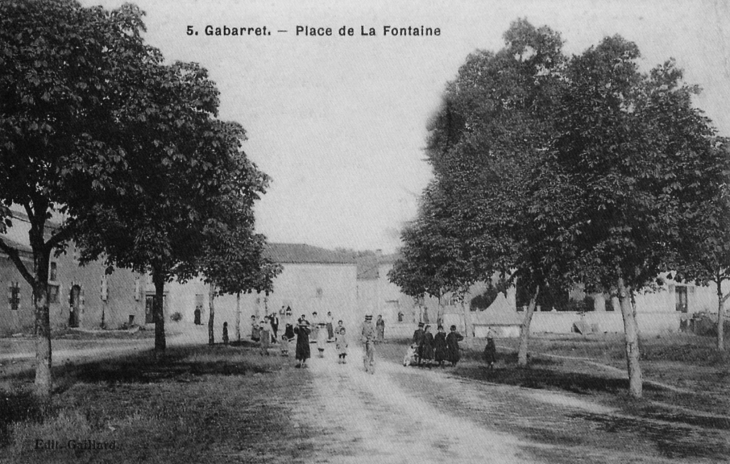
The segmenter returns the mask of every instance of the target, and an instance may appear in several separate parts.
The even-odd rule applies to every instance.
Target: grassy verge
[[[308,439],[315,432],[290,423],[291,409],[309,396],[307,371],[292,369],[289,358],[261,357],[252,350],[240,347],[204,347],[168,349],[166,361],[155,363],[149,354],[55,368],[56,387],[51,411],[42,412],[29,393],[30,373],[20,374],[0,382],[0,456],[5,456],[5,462],[53,463],[76,462],[217,462],[306,462],[309,451]]]
[[[641,352],[641,363],[644,379],[667,385],[677,390],[672,390],[645,383],[645,400],[663,403],[695,411],[730,416],[730,396],[727,391],[730,380],[730,351],[719,352],[714,348],[714,339],[688,334],[674,334],[665,336],[644,337],[640,340]],[[613,395],[625,393],[626,387],[625,375],[626,365],[622,335],[604,334],[585,337],[545,335],[536,336],[530,340],[531,366],[529,377],[538,381],[542,388],[558,388],[582,393],[589,392],[604,392]],[[519,344],[517,339],[500,339],[497,344],[503,348],[501,357],[504,366],[514,365],[514,352]],[[592,364],[558,357],[581,358],[620,369],[620,374],[612,374]],[[476,360],[481,357],[477,350],[467,353],[467,357]],[[541,368],[550,364],[549,373]]]

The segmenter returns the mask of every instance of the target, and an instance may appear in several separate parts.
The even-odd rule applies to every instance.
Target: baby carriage
[[[413,344],[411,345],[410,345],[404,357],[403,364],[404,366],[408,366],[412,364],[416,364],[418,360],[417,357],[417,345]]]

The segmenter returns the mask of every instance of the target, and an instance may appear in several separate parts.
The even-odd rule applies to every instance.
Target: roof
[[[503,293],[499,292],[495,300],[489,307],[482,311],[476,311],[471,313],[472,324],[480,325],[521,325],[523,321],[523,315],[517,313],[515,309],[509,303]]]
[[[267,257],[278,263],[283,264],[289,263],[294,264],[356,264],[354,257],[348,254],[336,251],[304,244],[278,243],[269,243],[265,252]]]
[[[29,245],[20,243],[3,236],[0,236],[0,240],[10,247],[15,249],[22,254],[32,254],[32,249]],[[0,253],[4,253],[0,249]]]
[[[400,253],[392,253],[394,254],[383,255],[379,256],[378,261],[379,265],[389,264],[393,264],[397,259],[401,257]]]
[[[357,261],[357,280],[375,280],[379,278],[379,264],[378,257],[374,254],[368,254],[366,255],[358,256]]]

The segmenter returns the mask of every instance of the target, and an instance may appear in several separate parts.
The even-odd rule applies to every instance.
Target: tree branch
[[[0,250],[4,252],[8,255],[15,265],[18,270],[25,279],[30,285],[34,287],[36,279],[34,277],[28,270],[25,265],[21,260],[19,251],[7,244],[0,238]]]
[[[58,246],[62,243],[67,241],[71,239],[73,234],[70,229],[62,228],[61,231],[51,236],[46,242],[44,246],[47,252],[51,252]]]

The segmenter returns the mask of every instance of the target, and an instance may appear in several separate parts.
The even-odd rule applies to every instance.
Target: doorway
[[[145,324],[151,324],[155,322],[153,309],[154,295],[146,295],[145,304]],[[163,310],[163,316],[164,314],[164,309],[166,306],[166,295],[163,295],[163,300],[162,304]]]
[[[74,328],[79,327],[80,300],[81,289],[79,285],[74,285],[71,290],[70,298],[70,302],[69,319],[68,326]]]

